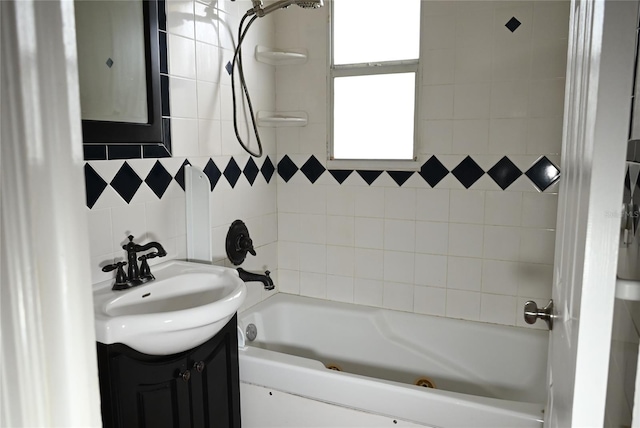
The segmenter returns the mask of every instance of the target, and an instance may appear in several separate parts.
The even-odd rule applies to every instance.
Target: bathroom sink
[[[112,291],[113,279],[95,285],[93,290],[96,338],[98,342],[105,344],[122,343],[140,352],[151,355],[168,355],[188,350],[203,343],[216,334],[231,319],[245,299],[247,291],[244,282],[240,279],[236,270],[223,267],[171,260],[151,267],[156,280],[122,291]]]

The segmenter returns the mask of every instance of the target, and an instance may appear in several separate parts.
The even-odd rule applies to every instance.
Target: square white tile
[[[487,259],[491,259],[513,261],[518,261],[520,252],[520,228],[503,226],[485,226],[484,231],[484,240],[483,257]]]
[[[412,253],[393,251],[384,251],[384,280],[386,281],[408,283],[413,284],[414,278],[414,256]]]
[[[418,221],[416,224],[416,230],[415,237],[416,241],[415,246],[415,251],[418,253],[424,253],[446,255],[449,251],[449,232],[450,224],[443,222],[426,222]]]
[[[383,291],[384,285],[383,281],[363,278],[355,278],[354,283],[354,303],[364,305],[378,307],[382,307],[383,301]]]
[[[454,289],[472,291],[481,291],[482,265],[482,260],[474,258],[449,257],[447,265],[447,276],[446,287],[449,289]]]
[[[374,218],[355,217],[355,247],[377,249],[382,249],[384,241],[384,219]]]
[[[350,216],[326,216],[327,244],[333,245],[352,246],[354,245],[354,217]]]
[[[330,274],[344,276],[354,276],[354,247],[344,247],[329,245],[327,245],[327,273]]]
[[[326,275],[324,274],[316,273],[300,272],[300,295],[324,299],[327,294]]]
[[[450,191],[446,189],[417,189],[416,192],[417,199],[416,218],[418,220],[441,222],[447,222],[449,218]]]
[[[516,325],[516,298],[511,296],[505,296],[489,294],[482,294],[481,299],[481,308],[480,319],[481,321],[505,325]]]
[[[337,301],[351,303],[354,301],[354,277],[347,277],[331,275],[327,275],[326,281],[327,281],[326,285],[327,299]]]
[[[447,287],[447,256],[438,255],[422,254],[415,253],[414,283],[418,285],[441,287]]]
[[[483,260],[482,275],[482,292],[504,295],[515,296],[518,294],[518,288],[520,283],[520,279],[524,273],[521,264],[516,262],[489,260]]]
[[[409,284],[390,282],[385,282],[383,290],[383,307],[385,308],[403,311],[413,311],[414,285]]]
[[[485,195],[486,204],[485,205],[485,224],[489,225],[506,226],[520,226],[523,209],[523,197],[522,192],[510,191],[487,191]]]
[[[480,224],[484,223],[485,211],[485,192],[473,190],[450,190],[449,222],[454,223],[467,223]]]
[[[416,243],[416,222],[409,220],[394,220],[384,219],[384,249],[388,250],[405,251],[414,252]]]
[[[481,293],[458,290],[446,289],[446,315],[447,317],[479,321],[480,313],[480,309]]]
[[[355,248],[354,253],[354,265],[355,275],[357,278],[380,279],[380,280],[384,278],[384,252],[380,250],[359,248]]]
[[[448,251],[449,255],[465,257],[482,257],[484,241],[484,231],[482,225],[453,223],[449,225],[449,246]]]
[[[413,311],[416,313],[440,316],[444,316],[446,311],[446,289],[422,286],[414,286],[414,304]]]

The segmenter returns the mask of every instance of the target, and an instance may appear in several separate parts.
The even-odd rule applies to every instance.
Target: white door
[[[548,377],[550,388],[545,417],[545,427],[602,427],[604,418],[614,299],[621,203],[631,99],[638,1],[601,1],[573,0],[571,15],[562,161],[563,174],[559,196],[553,297],[556,317],[550,337]]]

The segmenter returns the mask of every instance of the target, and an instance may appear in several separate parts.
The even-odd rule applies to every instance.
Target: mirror
[[[86,160],[171,157],[168,81],[167,70],[166,18],[163,0],[76,0],[74,4],[75,10],[84,150]]]

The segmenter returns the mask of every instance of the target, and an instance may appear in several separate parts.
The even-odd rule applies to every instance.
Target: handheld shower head
[[[323,0],[313,0],[309,1],[296,1],[293,3],[300,7],[306,9],[316,9],[322,7],[324,4]]]
[[[231,64],[231,86],[233,109],[233,121],[236,138],[243,149],[252,156],[257,157],[261,157],[263,153],[262,145],[256,122],[256,118],[246,84],[242,64],[241,45],[250,27],[259,17],[263,17],[273,11],[285,8],[295,4],[304,9],[315,9],[324,6],[324,0],[279,0],[263,8],[263,0],[252,0],[253,7],[247,11],[240,21],[238,32],[238,41]],[[257,152],[253,151],[243,140],[238,131],[238,123],[236,111],[237,105],[235,86],[235,71],[237,67],[241,87],[242,87],[246,100],[254,133],[258,148]],[[244,27],[244,22],[249,17],[249,21]]]
[[[280,0],[263,8],[262,0],[253,0],[254,7],[247,12],[248,15],[257,15],[258,17],[262,17],[276,10],[287,8],[294,4],[305,9],[316,9],[321,7],[325,4],[323,0]]]

